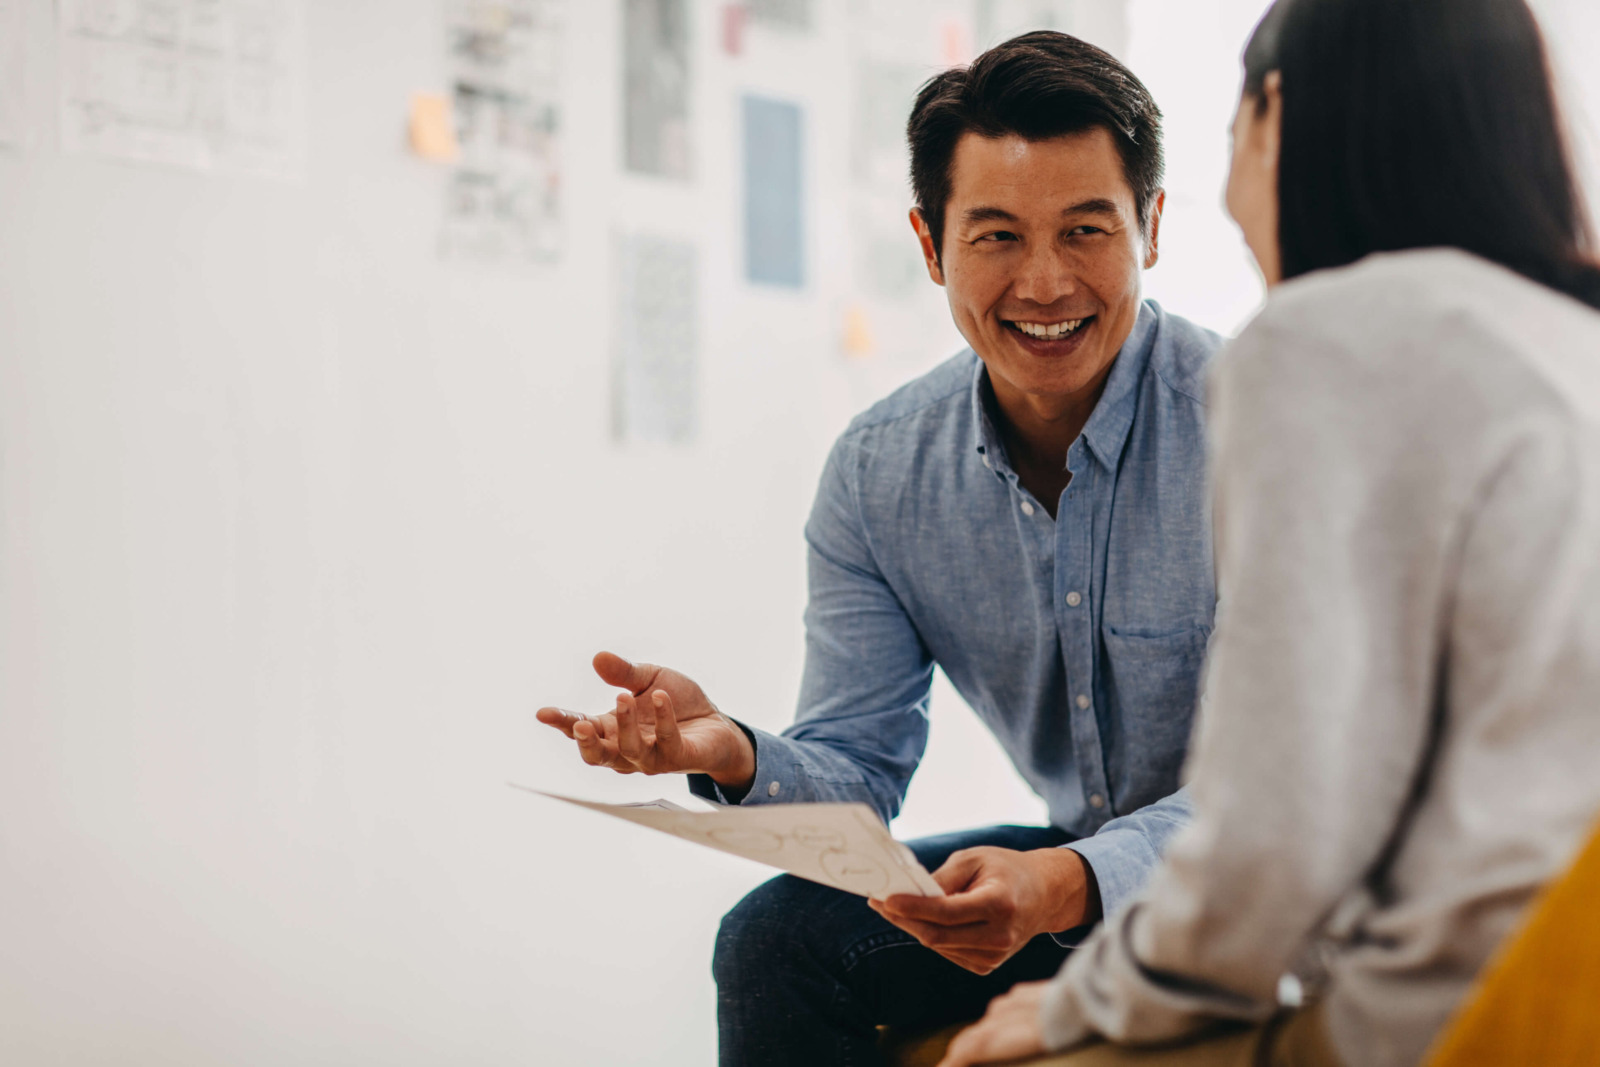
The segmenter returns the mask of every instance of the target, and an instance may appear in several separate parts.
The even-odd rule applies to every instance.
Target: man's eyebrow
[[[980,206],[965,210],[962,215],[962,221],[969,224],[976,223],[998,221],[1013,222],[1017,220],[1016,216],[1002,208],[994,206]]]
[[[965,210],[960,219],[967,225],[989,222],[1017,222],[1017,216],[1001,207],[995,206],[979,206]],[[1121,210],[1115,201],[1105,198],[1092,198],[1062,209],[1062,216],[1093,214],[1119,216]]]
[[[1105,214],[1116,215],[1120,214],[1120,209],[1114,201],[1104,198],[1093,198],[1073,205],[1063,210],[1062,215],[1089,214]]]

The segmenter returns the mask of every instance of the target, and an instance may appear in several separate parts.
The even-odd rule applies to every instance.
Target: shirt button
[[[1087,695],[1080,694],[1076,699],[1077,706],[1081,709],[1089,709],[1091,702]]]
[[[1075,591],[1067,593],[1066,602],[1070,607],[1078,607],[1082,602],[1082,597],[1080,593]]]
[[[1102,809],[1105,804],[1104,797],[1098,793],[1092,793],[1088,799],[1091,806],[1096,809]]]
[[[1020,506],[1023,513],[1027,516],[1032,516],[1034,513],[1034,507],[1029,501],[1023,501]]]
[[[767,793],[769,797],[774,797],[780,792],[780,783],[777,781],[772,781],[767,788]]]

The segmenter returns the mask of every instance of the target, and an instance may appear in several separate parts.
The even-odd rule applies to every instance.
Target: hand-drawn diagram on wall
[[[59,33],[62,69],[60,106],[63,149],[207,170],[295,179],[303,172],[305,144],[305,0],[59,0]]]
[[[891,895],[943,896],[943,891],[906,847],[895,840],[867,805],[856,803],[777,804],[693,812],[664,800],[638,804],[602,804],[515,786],[521,789],[622,819],[725,852],[785,870],[796,875],[852,893],[881,899]]]
[[[615,239],[616,287],[620,300],[612,368],[613,436],[620,441],[688,443],[697,431],[696,379],[698,263],[697,249],[691,244],[645,236],[628,236]]]
[[[26,113],[25,102],[24,55],[26,23],[23,0],[0,0],[0,145],[20,145],[23,140]]]
[[[441,251],[446,257],[484,262],[553,260],[559,257],[562,247],[559,70],[564,0],[445,0],[446,32],[459,163],[450,180],[441,237]]]
[[[687,179],[692,171],[689,133],[690,95],[689,6],[687,0],[624,0],[624,162],[628,171],[677,179]]]

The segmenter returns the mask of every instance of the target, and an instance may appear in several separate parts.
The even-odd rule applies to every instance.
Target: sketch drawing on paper
[[[441,253],[447,258],[489,262],[555,260],[562,251],[559,66],[564,0],[444,0],[448,57],[459,162],[450,179],[440,240]]]
[[[899,893],[939,897],[944,893],[909,849],[892,838],[885,826],[866,805],[855,803],[804,803],[722,808],[694,813],[662,800],[643,804],[603,804],[515,786],[521,789],[632,822],[722,851],[776,867],[796,875],[860,895],[879,898]]]
[[[618,237],[614,243],[619,314],[616,321],[612,372],[613,435],[618,441],[679,444],[691,441],[697,432],[696,385],[698,254],[693,244],[645,236]]]
[[[26,23],[24,5],[25,0],[0,0],[0,145],[20,145],[23,140],[26,113],[25,102],[24,52]]]
[[[690,97],[689,6],[687,0],[624,0],[624,163],[628,171],[676,179],[687,179],[691,172],[689,133]]]
[[[208,171],[297,179],[304,167],[306,88],[305,0],[59,0],[61,142],[64,150],[168,164]]]

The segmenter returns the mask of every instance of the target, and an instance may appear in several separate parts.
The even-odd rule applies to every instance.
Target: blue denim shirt
[[[756,781],[742,802],[862,801],[892,819],[925,750],[931,680],[935,664],[994,733],[1023,777],[1047,803],[1052,824],[1082,838],[1071,845],[1092,867],[1107,916],[1139,888],[1189,811],[1178,785],[1216,603],[1205,473],[1204,374],[1221,339],[1147,301],[1107,380],[1101,399],[1066,459],[1073,478],[1060,497],[1055,519],[1019,482],[992,421],[993,395],[983,363],[969,349],[867,410],[837,441],[825,469],[808,525],[810,599],[806,614],[807,653],[797,719],[780,737],[755,729]],[[694,793],[726,800],[709,778],[694,776]]]

